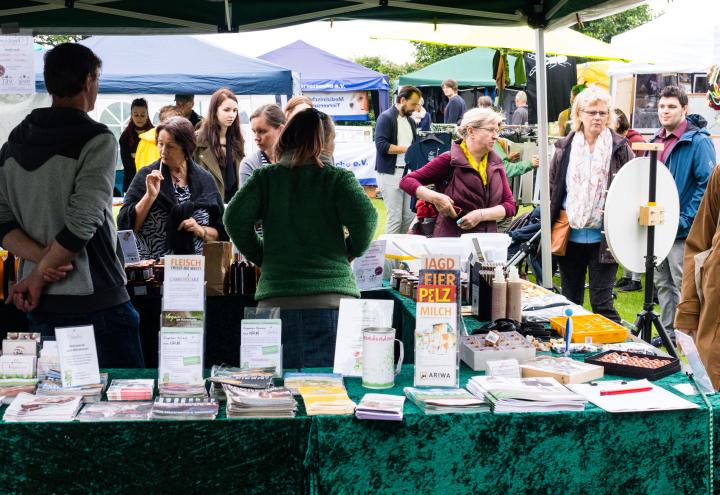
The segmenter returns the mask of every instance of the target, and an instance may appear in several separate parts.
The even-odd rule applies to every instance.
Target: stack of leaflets
[[[125,421],[148,420],[153,406],[153,402],[121,402],[99,402],[85,405],[78,416],[79,421],[84,422]]]
[[[106,394],[109,401],[151,401],[153,397],[154,385],[154,379],[114,379],[108,389]]]
[[[225,393],[223,389],[223,385],[228,385],[250,389],[265,389],[273,385],[273,376],[276,368],[252,368],[244,369],[213,366],[211,371],[211,375],[207,380],[211,382],[210,393],[212,397],[223,398]]]
[[[302,397],[305,404],[306,412],[308,416],[319,415],[342,415],[353,414],[356,404],[348,397],[347,392],[344,386],[333,386],[303,385],[299,387],[299,392]]]
[[[587,400],[580,395],[569,390],[552,377],[512,378],[493,376],[474,376],[469,381],[467,387],[470,392],[479,397],[485,397],[492,405],[493,411],[497,413],[516,412],[580,411],[584,410]]]
[[[219,408],[217,400],[213,398],[203,397],[158,397],[153,404],[150,416],[151,419],[193,420],[212,420],[216,418]]]
[[[355,411],[355,416],[359,419],[402,421],[405,397],[385,394],[369,393],[362,398]]]
[[[56,340],[45,340],[40,351],[40,355],[37,362],[37,375],[38,379],[43,380],[47,378],[50,371],[59,369],[60,365],[57,344]]]
[[[289,418],[294,417],[297,409],[297,403],[291,393],[285,388],[252,389],[223,384],[223,388],[227,399],[227,417],[239,417],[252,418],[275,417]]]
[[[51,369],[48,373],[48,378],[38,383],[36,395],[43,396],[72,395],[79,396],[87,403],[100,401],[103,393],[107,386],[108,380],[108,373],[100,373],[100,377],[101,383],[84,385],[72,387],[63,387],[60,377],[60,371]]]
[[[163,397],[174,398],[204,398],[208,396],[208,394],[204,383],[195,384],[175,383],[162,383],[158,385],[159,396]]]
[[[6,422],[38,422],[61,421],[72,421],[75,417],[81,406],[82,397],[75,395],[59,395],[51,397],[42,397],[26,393],[20,393],[6,409],[3,419]]]
[[[299,391],[300,387],[306,386],[315,387],[340,387],[344,388],[343,377],[341,374],[333,373],[310,373],[288,372],[284,374],[284,386],[288,389],[295,395],[300,395]]]
[[[477,397],[470,394],[467,390],[455,388],[421,388],[406,387],[404,390],[405,395],[420,409],[426,414],[465,413],[476,413],[489,411],[490,407],[488,403],[481,397]]]
[[[9,404],[20,392],[34,393],[37,382],[35,376],[36,359],[34,355],[2,355],[0,358],[0,396],[4,397],[1,402]]]

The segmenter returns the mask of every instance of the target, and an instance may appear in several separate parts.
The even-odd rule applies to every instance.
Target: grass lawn
[[[644,291],[639,291],[635,292],[617,292],[617,297],[615,300],[615,307],[622,319],[632,323],[636,321],[637,313],[642,310],[644,295]],[[375,235],[375,240],[385,231],[386,213],[384,202],[380,199],[371,199],[372,202],[378,213],[378,225]],[[586,288],[585,302],[584,307],[591,311],[588,291]],[[518,214],[522,214],[532,207],[527,206],[520,208]],[[559,277],[555,277],[554,282],[556,286],[560,285]],[[622,269],[618,269],[618,280],[622,275]],[[643,274],[642,279],[643,288],[645,276]]]

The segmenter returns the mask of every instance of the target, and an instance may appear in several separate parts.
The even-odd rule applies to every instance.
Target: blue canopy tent
[[[79,42],[92,49],[103,61],[100,92],[122,94],[211,94],[219,88],[226,87],[239,95],[293,95],[293,75],[291,70],[266,61],[240,55],[207,42],[196,36],[163,35],[159,36],[94,36]],[[42,92],[46,91],[42,74],[43,63],[41,51],[36,58],[36,90]]]
[[[300,74],[301,90],[309,92],[330,92],[377,91],[377,101],[376,115],[389,108],[389,86],[387,76],[352,62],[336,56],[302,41],[297,41],[286,46],[257,57],[263,60],[282,66],[287,67]],[[335,120],[367,120],[367,115],[334,115]]]

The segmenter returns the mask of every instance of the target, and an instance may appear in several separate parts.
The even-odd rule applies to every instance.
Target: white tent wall
[[[154,123],[158,123],[158,112],[161,107],[170,104],[174,104],[174,95],[98,94],[94,110],[88,113],[93,119],[108,126],[117,139],[127,124],[130,116],[130,105],[133,99],[143,97],[148,101],[149,113]],[[0,121],[0,143],[6,142],[10,132],[18,124],[34,109],[49,106],[51,102],[48,93],[37,93],[32,95],[0,95],[0,113],[3,117]],[[253,135],[249,125],[249,117],[256,108],[269,103],[275,103],[275,97],[271,95],[237,95],[242,132],[245,139],[245,153],[249,154],[256,151]],[[206,115],[210,99],[210,95],[196,95],[194,110],[201,115]],[[118,154],[116,169],[121,170],[122,165]]]
[[[611,46],[626,54],[629,59],[641,62],[660,64],[685,65],[689,64],[705,66],[720,63],[720,18],[717,14],[718,0],[683,0],[663,5],[664,14],[650,22],[611,38]]]

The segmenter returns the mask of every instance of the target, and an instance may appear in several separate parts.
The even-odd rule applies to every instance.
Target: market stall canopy
[[[627,54],[634,60],[645,62],[669,65],[691,65],[704,67],[706,71],[711,65],[720,63],[720,18],[717,14],[718,0],[684,0],[667,5],[665,13],[652,21],[613,37],[610,44],[613,48]]]
[[[266,61],[243,56],[204,41],[201,36],[166,36],[93,36],[79,42],[94,51],[103,62],[100,92],[123,94],[211,94],[219,88],[226,87],[241,95],[293,95],[293,77],[292,70]],[[41,55],[36,58],[36,90],[45,91],[42,73],[43,64]]]
[[[434,26],[426,23],[406,23],[401,30],[389,31],[373,35],[381,39],[399,39],[449,45],[498,48],[526,52],[535,52],[535,31],[527,26],[506,27],[486,26],[482,27],[446,24]],[[546,53],[550,54],[582,57],[598,59],[626,59],[623,54],[606,43],[570,29],[560,29],[546,32]]]
[[[496,50],[487,48],[477,48],[437,62],[412,73],[400,76],[399,81],[400,85],[431,86],[440,86],[444,80],[451,78],[456,80],[459,86],[494,87],[496,83],[493,71],[493,58]],[[516,57],[508,56],[509,67],[514,67]],[[511,69],[511,85],[513,72]]]
[[[416,1],[394,0],[328,0],[321,2],[301,2],[294,0],[233,1],[207,0],[141,1],[137,0],[3,0],[0,9],[1,28],[5,33],[30,28],[34,34],[93,34],[204,33],[268,29],[330,18],[394,20],[435,23],[459,23],[481,25],[523,26],[528,25],[551,28],[563,27],[613,14],[639,4],[640,0],[489,0],[473,2],[465,0],[420,0]]]
[[[300,74],[301,90],[306,91],[338,91],[389,90],[387,77],[381,73],[334,55],[302,41],[297,41],[286,46],[259,56],[259,59],[278,65],[290,68]]]

